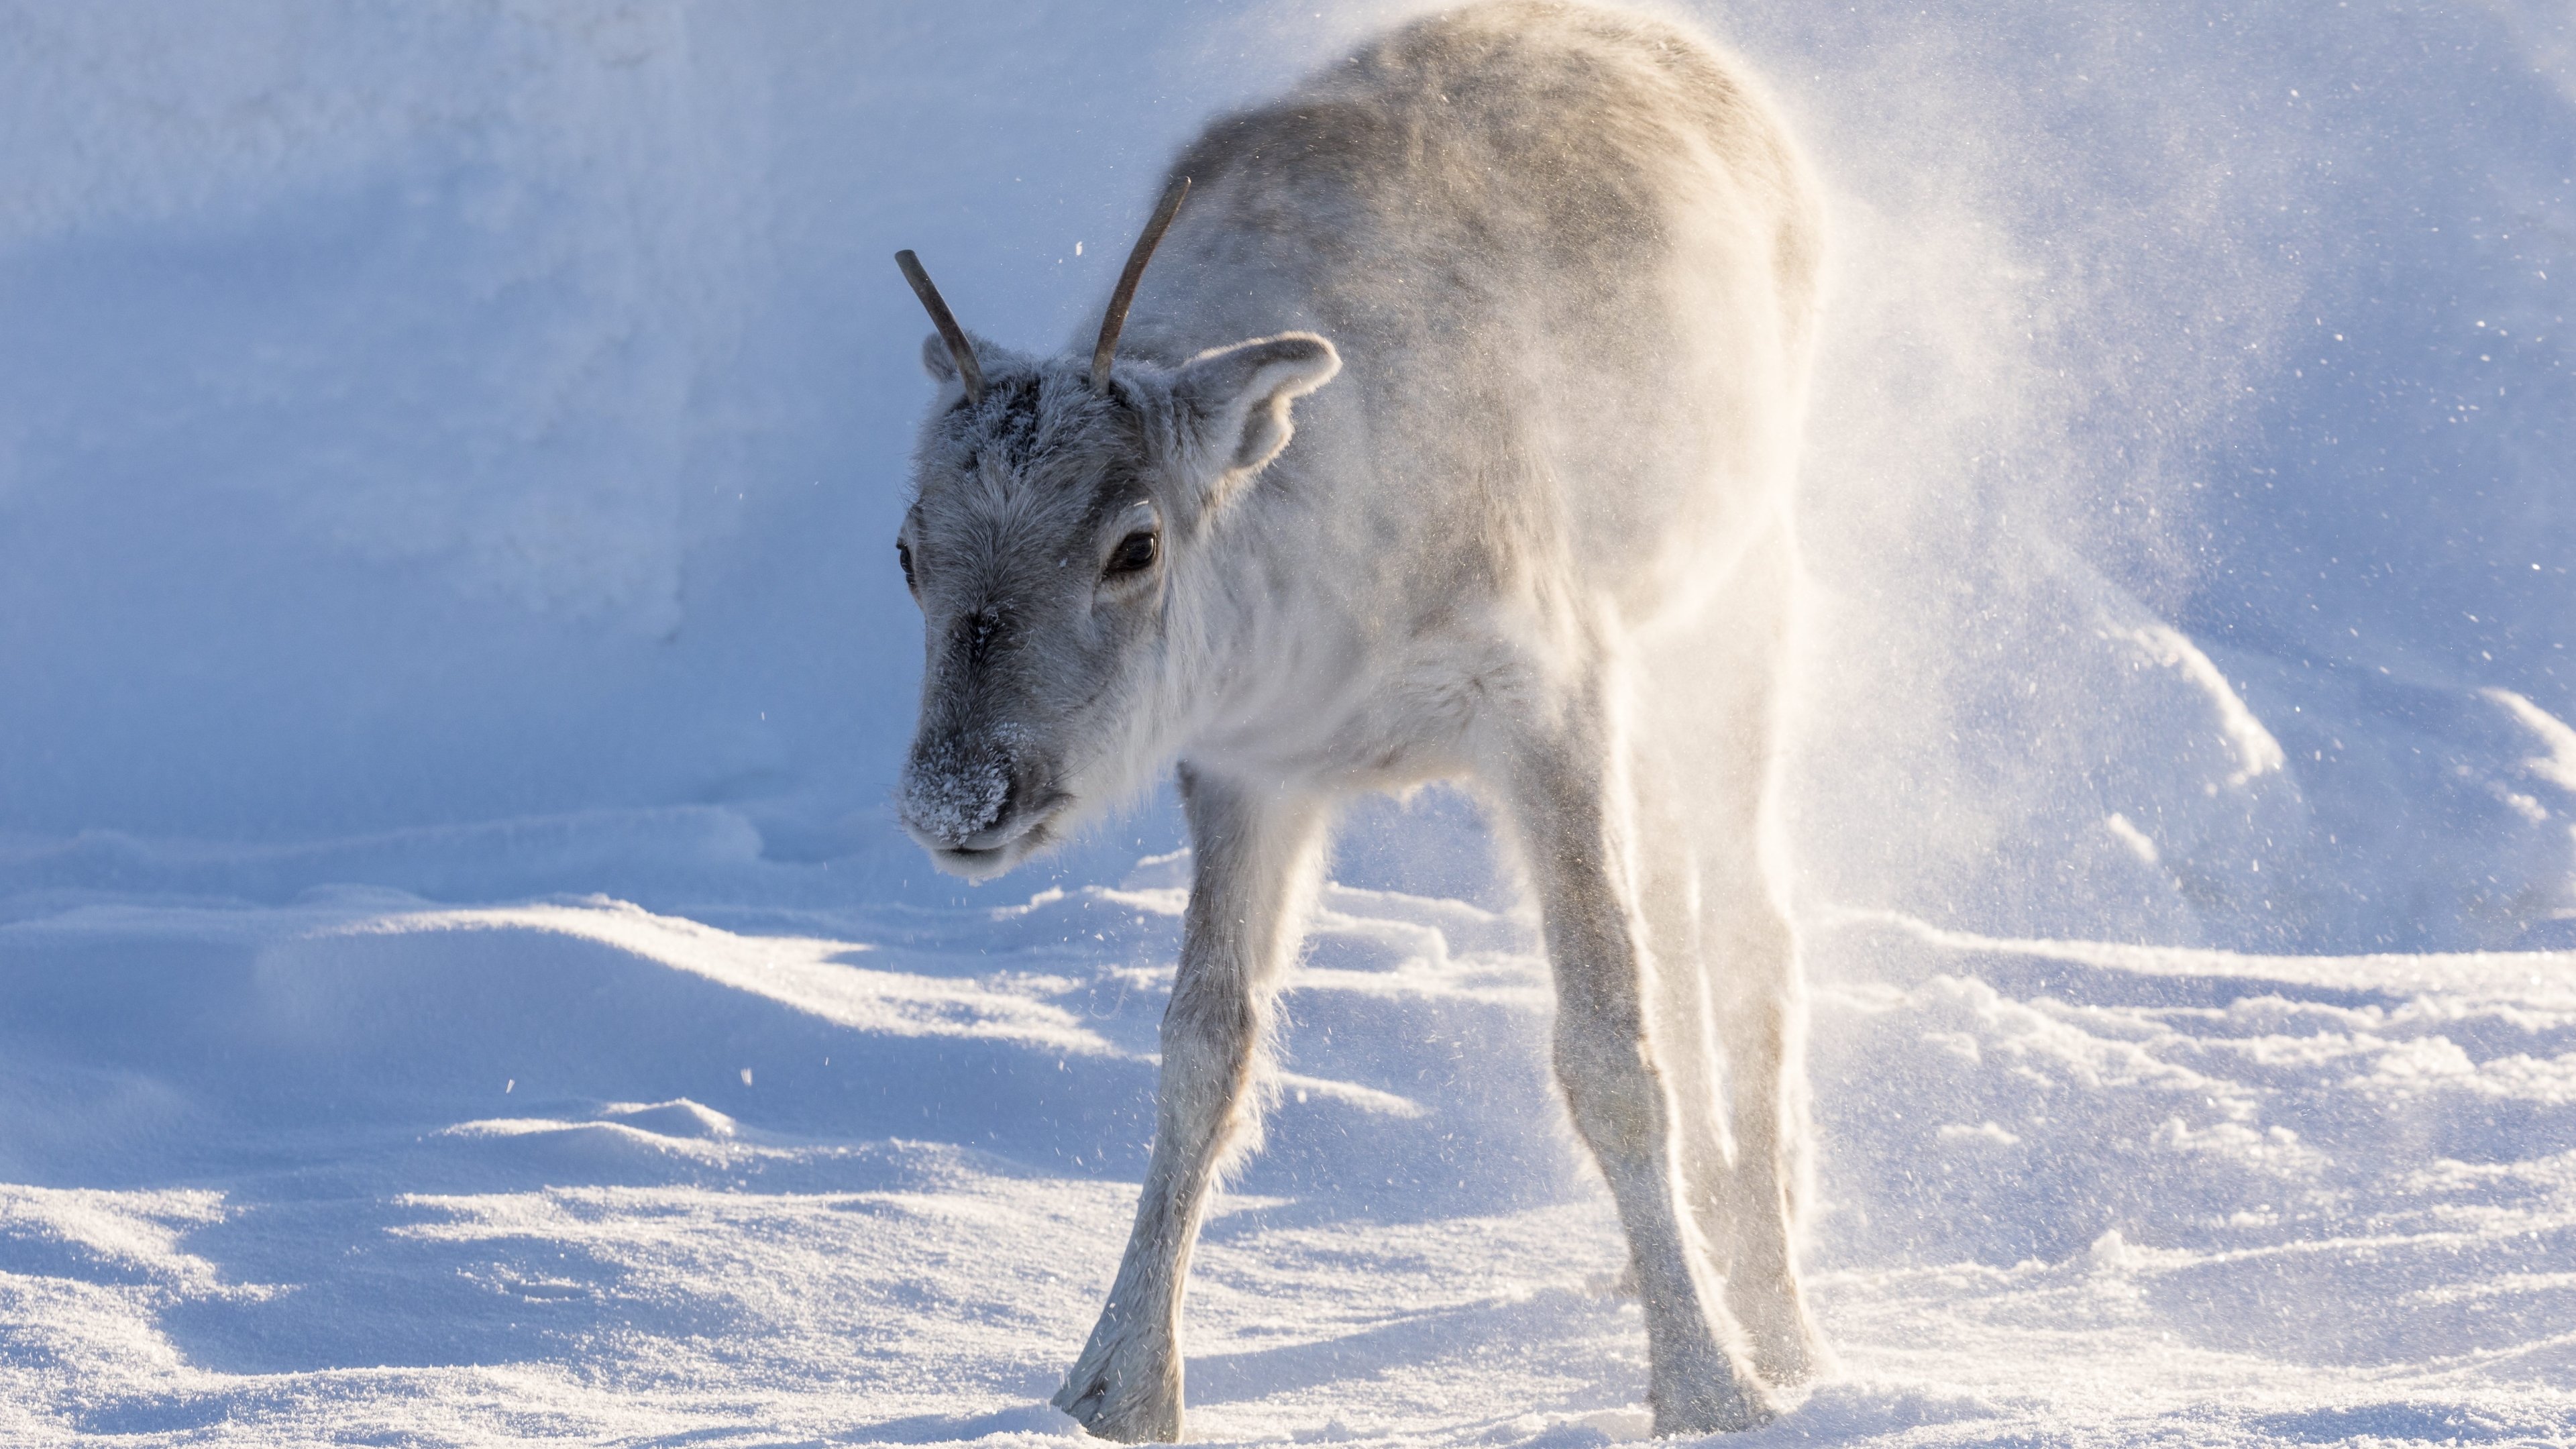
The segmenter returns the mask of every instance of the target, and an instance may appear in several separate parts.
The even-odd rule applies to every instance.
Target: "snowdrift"
[[[887,257],[917,246],[973,325],[1030,346],[1066,336],[1105,287],[1165,155],[1200,123],[1412,7],[716,7],[664,0],[475,5],[0,5],[0,1118],[0,1442],[924,1442],[1069,1434],[1044,1401],[1097,1305],[1131,1208],[1187,859],[1167,801],[992,889],[936,879],[887,818],[919,648],[891,558],[923,325]],[[1793,820],[1816,987],[1825,1205],[1812,1254],[1843,1373],[1756,1442],[2516,1440],[2576,1436],[2576,679],[2570,278],[2576,265],[2576,32],[2561,5],[2009,4],[1980,9],[1685,5],[1769,75],[1833,191],[1834,291],[1801,506],[1814,579]],[[1193,1427],[1217,1439],[1593,1446],[1642,1434],[1643,1343],[1608,1215],[1544,1081],[1545,973],[1470,808],[1438,791],[1355,813],[1295,993],[1268,1144],[1212,1225],[1191,1301]]]
[[[890,561],[923,325],[884,258],[917,245],[982,327],[1043,346],[1103,290],[1160,161],[1209,111],[1271,87],[1394,13],[1364,8],[943,14],[588,1],[436,13],[289,4],[0,10],[0,124],[14,160],[0,225],[0,562],[2,827],[43,846],[83,833],[282,846],[478,822],[701,806],[739,812],[774,860],[839,860],[877,852],[918,650]],[[2010,6],[1975,17],[1894,7],[1720,7],[1703,16],[1773,78],[1834,192],[1837,267],[1805,503],[1817,588],[1799,832],[1815,896],[2010,934],[2091,935],[2273,949],[2449,949],[2561,941],[2576,906],[2576,688],[2563,648],[2576,618],[2576,521],[2562,504],[2576,425],[2564,305],[2576,156],[2567,20],[2547,5],[2452,10]]]
[[[1133,881],[965,915],[898,911],[743,933],[601,900],[457,909],[381,892],[330,892],[289,907],[93,906],[0,928],[0,1088],[17,1107],[0,1199],[0,1432],[30,1445],[83,1435],[212,1442],[899,1442],[1074,1433],[1044,1401],[1115,1262],[1151,1117],[1150,1039],[1169,985],[1184,862],[1154,861]],[[1827,1142],[1818,1293],[1844,1372],[1758,1441],[1989,1442],[2027,1437],[2220,1441],[2557,1437],[2576,1430],[2576,957],[2537,953],[2330,959],[1975,937],[1877,913],[1820,930],[1817,1082]],[[1223,1201],[1192,1294],[1194,1423],[1216,1439],[1595,1444],[1642,1435],[1643,1343],[1613,1214],[1549,1112],[1545,972],[1527,922],[1455,901],[1335,887],[1295,990],[1266,1153]]]

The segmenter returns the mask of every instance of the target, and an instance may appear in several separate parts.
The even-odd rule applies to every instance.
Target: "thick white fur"
[[[923,437],[922,496],[907,524],[933,650],[906,818],[953,869],[998,870],[1180,760],[1197,870],[1164,1038],[1159,1126],[1133,1232],[1108,1305],[1056,1402],[1108,1438],[1177,1439],[1183,1426],[1179,1316],[1188,1261],[1213,1182],[1250,1131],[1256,1061],[1337,802],[1355,792],[1461,778],[1481,792],[1536,896],[1559,992],[1555,1061],[1576,1127],[1599,1163],[1630,1241],[1651,1352],[1650,1400],[1658,1433],[1759,1424],[1822,1352],[1798,1291],[1794,1228],[1804,1147],[1797,956],[1772,837],[1781,681],[1796,573],[1789,508],[1820,240],[1811,186],[1786,133],[1739,65],[1667,22],[1580,6],[1503,2],[1405,26],[1271,105],[1218,121],[1175,165],[1196,187],[1144,280],[1105,409],[1079,390],[1081,354],[1033,360],[978,342],[989,396],[971,409],[951,381]],[[1152,576],[1083,574],[1140,518],[1162,529]],[[1070,503],[1126,457],[1139,468],[1124,523]],[[968,621],[1000,619],[1024,654],[974,653]],[[1005,418],[1010,387],[1026,386],[1024,427]]]

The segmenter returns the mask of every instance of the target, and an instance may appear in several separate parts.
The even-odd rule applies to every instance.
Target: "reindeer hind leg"
[[[1657,1434],[1700,1433],[1753,1427],[1773,1415],[1760,1383],[1738,1368],[1716,1295],[1716,1282],[1684,1221],[1679,1188],[1673,1102],[1648,1032],[1651,965],[1645,938],[1637,820],[1625,791],[1625,748],[1597,694],[1570,726],[1519,740],[1510,752],[1510,818],[1538,898],[1559,1001],[1553,1056],[1574,1124],[1602,1170],[1628,1238],[1648,1333],[1650,1398]]]

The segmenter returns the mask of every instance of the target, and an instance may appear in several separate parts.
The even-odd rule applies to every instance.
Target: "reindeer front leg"
[[[1175,987],[1162,1022],[1158,1125],[1133,1230],[1106,1308],[1054,1402],[1096,1435],[1121,1441],[1178,1440],[1182,1429],[1183,1375],[1179,1323],[1186,1274],[1210,1191],[1228,1159],[1256,1135],[1250,1089],[1280,978],[1295,949],[1300,923],[1320,869],[1325,810],[1319,799],[1222,780],[1184,765],[1180,776],[1196,867]]]

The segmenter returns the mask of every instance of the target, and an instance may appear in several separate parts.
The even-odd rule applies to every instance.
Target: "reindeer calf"
[[[1554,1066],[1628,1235],[1645,1316],[1659,1434],[1753,1426],[1821,1352],[1797,1285],[1793,1241],[1801,1135],[1797,953],[1769,840],[1784,639],[1796,574],[1789,508],[1820,243],[1810,181],[1779,121],[1740,68],[1673,25],[1614,11],[1524,0],[1466,8],[1399,28],[1274,103],[1217,120],[1184,154],[1087,352],[1033,357],[963,334],[909,252],[900,259],[940,328],[923,355],[941,390],[921,431],[898,554],[927,625],[921,720],[899,792],[904,824],[944,868],[975,877],[1004,871],[1178,762],[1196,869],[1163,1040],[1158,1128],[1132,1236],[1105,1310],[1055,1402],[1102,1436],[1175,1440],[1183,1427],[1179,1320],[1185,1272],[1214,1179],[1245,1130],[1259,1047],[1338,804],[1355,792],[1461,778],[1478,790],[1535,894],[1558,992]]]

